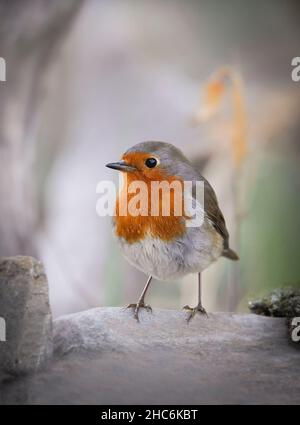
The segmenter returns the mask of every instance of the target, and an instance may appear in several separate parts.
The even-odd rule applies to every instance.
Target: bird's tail
[[[239,260],[239,256],[237,255],[235,251],[234,252],[231,248],[227,248],[223,250],[222,255],[223,256],[230,259],[235,261],[238,260]]]

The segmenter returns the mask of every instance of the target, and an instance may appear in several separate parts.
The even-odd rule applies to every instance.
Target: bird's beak
[[[118,162],[106,164],[106,167],[116,170],[125,172],[129,172],[136,171],[136,168],[133,166],[126,164],[123,160]]]

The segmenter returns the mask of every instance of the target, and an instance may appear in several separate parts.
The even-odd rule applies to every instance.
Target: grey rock
[[[154,310],[152,314],[142,310],[139,323],[135,322],[131,311],[118,308],[98,308],[71,315],[64,316],[54,321],[54,345],[56,360],[47,374],[43,374],[31,384],[27,402],[42,403],[143,404],[165,404],[263,403],[278,404],[300,403],[300,353],[290,344],[285,319],[266,317],[248,314],[213,313],[209,317],[197,316],[188,325],[184,311]]]
[[[118,308],[98,308],[62,317],[54,321],[54,357],[50,367],[34,375],[4,384],[1,404],[98,404],[142,404],[146,405],[165,404],[265,404],[300,404],[300,353],[289,341],[285,319],[266,317],[248,314],[213,313],[209,317],[197,316],[187,325],[185,312],[154,309],[153,314],[141,311],[140,323],[136,323],[131,311]]]
[[[63,316],[54,321],[54,347],[55,353],[61,356],[70,353],[90,350],[130,352],[142,349],[143,350],[169,348],[186,352],[187,347],[190,353],[198,350],[200,346],[209,351],[212,347],[241,344],[244,348],[249,344],[261,342],[267,346],[276,338],[281,337],[286,341],[286,335],[282,331],[282,321],[276,321],[250,314],[244,315],[225,313],[211,313],[208,318],[204,316],[197,316],[188,324],[186,320],[186,315],[185,311],[155,310],[152,314],[144,310],[139,312],[140,318],[139,324],[133,317],[130,310],[111,307],[109,308],[97,308],[74,314]]]
[[[49,303],[48,288],[47,280],[43,266],[40,262],[31,257],[15,256],[17,257],[4,257],[0,258],[0,317],[6,321],[6,341],[0,342],[0,369],[4,372],[12,374],[20,374],[29,372],[33,372],[39,369],[51,358],[53,349],[52,336],[52,321]]]

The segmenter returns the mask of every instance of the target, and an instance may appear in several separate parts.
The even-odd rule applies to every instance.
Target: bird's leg
[[[187,323],[188,322],[194,317],[197,312],[205,315],[208,317],[206,310],[203,308],[201,298],[201,273],[198,273],[198,303],[196,307],[195,308],[191,308],[191,307],[187,305],[183,307],[184,310],[188,310],[189,311],[189,315],[187,319]]]
[[[134,317],[138,322],[139,320],[139,318],[138,313],[140,308],[144,308],[148,311],[152,312],[152,309],[150,305],[145,304],[144,300],[145,298],[146,293],[149,287],[150,283],[152,279],[152,276],[148,276],[150,277],[148,278],[145,286],[137,303],[130,304],[126,307],[128,308],[132,308],[134,312]]]

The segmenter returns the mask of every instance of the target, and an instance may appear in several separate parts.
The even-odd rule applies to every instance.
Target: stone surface
[[[33,403],[66,404],[190,404],[241,403],[300,404],[300,350],[289,342],[285,319],[258,316],[250,314],[242,315],[222,313],[209,314],[209,318],[197,316],[189,325],[185,320],[185,313],[181,311],[154,310],[153,314],[142,311],[139,324],[134,320],[131,311],[117,308],[99,308],[59,318],[54,323],[55,358],[49,369],[27,378],[5,383],[1,403]]]
[[[31,257],[16,256],[18,257],[12,257],[0,258],[0,317],[4,319],[6,323],[6,342],[0,342],[0,369],[11,374],[17,374],[35,371],[45,364],[52,354],[52,325],[51,314],[49,304],[47,279],[42,264]]]

